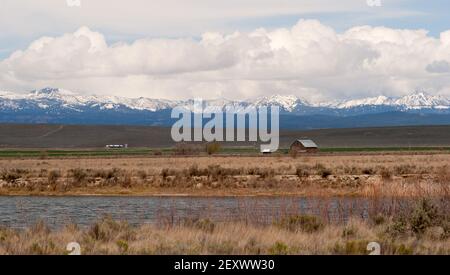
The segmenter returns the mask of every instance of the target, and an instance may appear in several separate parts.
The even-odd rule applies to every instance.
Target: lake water
[[[155,223],[175,223],[187,218],[207,218],[217,221],[245,221],[263,223],[270,223],[283,216],[293,214],[305,214],[316,215],[328,220],[337,222],[348,219],[351,215],[366,218],[375,209],[393,210],[394,204],[390,203],[370,200],[363,198],[332,198],[266,197],[128,197],[19,197],[0,196],[0,226],[8,226],[14,228],[25,228],[41,220],[45,221],[50,227],[58,227],[70,223],[75,223],[82,226],[91,224],[105,215],[109,215],[118,220],[125,220],[132,224]]]

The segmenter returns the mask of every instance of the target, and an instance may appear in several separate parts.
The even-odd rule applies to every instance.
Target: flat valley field
[[[381,153],[360,152],[348,154],[342,153],[292,156],[286,155],[260,156],[157,156],[145,157],[140,156],[45,158],[0,158],[0,195],[129,195],[146,196],[177,195],[210,196],[274,196],[279,195],[302,196],[378,196],[419,197],[426,195],[450,196],[450,154],[446,152],[415,152]]]

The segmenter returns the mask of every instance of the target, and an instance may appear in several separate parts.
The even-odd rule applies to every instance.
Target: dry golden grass
[[[87,228],[81,229],[71,224],[59,230],[52,231],[41,223],[23,231],[7,229],[0,229],[0,254],[67,254],[66,245],[70,242],[76,241],[81,245],[81,254],[155,254],[159,255],[172,254],[283,254],[369,254],[366,249],[369,242],[380,242],[382,254],[450,254],[450,238],[443,236],[440,228],[432,227],[423,235],[407,235],[393,237],[386,233],[390,223],[377,225],[354,219],[343,225],[326,225],[314,231],[292,230],[275,225],[258,226],[241,223],[221,223],[215,224],[209,221],[191,224],[187,224],[164,227],[152,225],[144,225],[135,227],[106,218]]]
[[[234,156],[208,157],[96,158],[36,159],[26,159],[0,160],[0,194],[20,194],[81,195],[85,194],[134,195],[186,194],[199,195],[289,195],[312,196],[354,195],[367,196],[418,196],[429,195],[450,196],[450,154],[413,154],[330,155],[326,156],[314,155],[294,158],[287,156],[254,157]]]

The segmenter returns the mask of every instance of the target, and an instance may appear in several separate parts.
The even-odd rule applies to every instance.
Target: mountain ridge
[[[415,125],[450,125],[450,107],[449,100],[443,97],[429,95],[423,92],[417,92],[398,98],[390,98],[383,96],[338,102],[311,103],[296,96],[275,95],[244,101],[240,101],[224,99],[209,100],[203,101],[205,112],[223,112],[230,106],[237,112],[243,111],[246,107],[280,106],[280,128],[299,129],[311,129],[398,126]],[[116,125],[128,125],[171,126],[177,120],[171,118],[171,112],[174,107],[181,107],[194,111],[195,100],[171,100],[143,98],[130,98],[114,96],[82,95],[66,90],[54,88],[39,89],[26,94],[19,94],[8,92],[0,92],[0,123],[55,124]]]
[[[379,107],[382,106],[391,107],[399,111],[428,109],[437,111],[450,110],[450,100],[442,96],[430,95],[422,91],[417,91],[408,95],[401,97],[393,97],[381,96],[330,102],[311,103],[306,100],[294,95],[275,95],[257,98],[253,100],[239,100],[217,99],[204,101],[205,106],[219,107],[223,109],[227,106],[244,107],[279,106],[282,111],[289,113],[301,113],[301,108],[348,110],[353,108],[357,108],[375,106]],[[133,98],[114,96],[82,95],[71,91],[57,88],[46,88],[39,90],[34,90],[27,94],[20,94],[8,92],[0,92],[0,108],[4,109],[9,107],[12,108],[20,109],[20,102],[33,103],[40,108],[45,109],[51,106],[57,106],[77,109],[77,107],[98,107],[101,109],[115,109],[124,107],[135,110],[144,110],[154,112],[167,109],[171,109],[177,106],[185,106],[193,104],[193,100],[174,100],[147,98],[145,97]]]

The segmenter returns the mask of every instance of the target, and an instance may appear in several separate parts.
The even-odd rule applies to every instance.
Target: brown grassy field
[[[315,196],[353,195],[364,196],[414,196],[419,197],[436,195],[450,197],[450,154],[446,153],[420,154],[395,154],[309,155],[294,157],[287,156],[251,157],[218,156],[206,157],[136,157],[96,158],[0,159],[0,194],[7,195],[23,194],[42,195],[86,195],[90,194],[107,195],[282,195]]]

